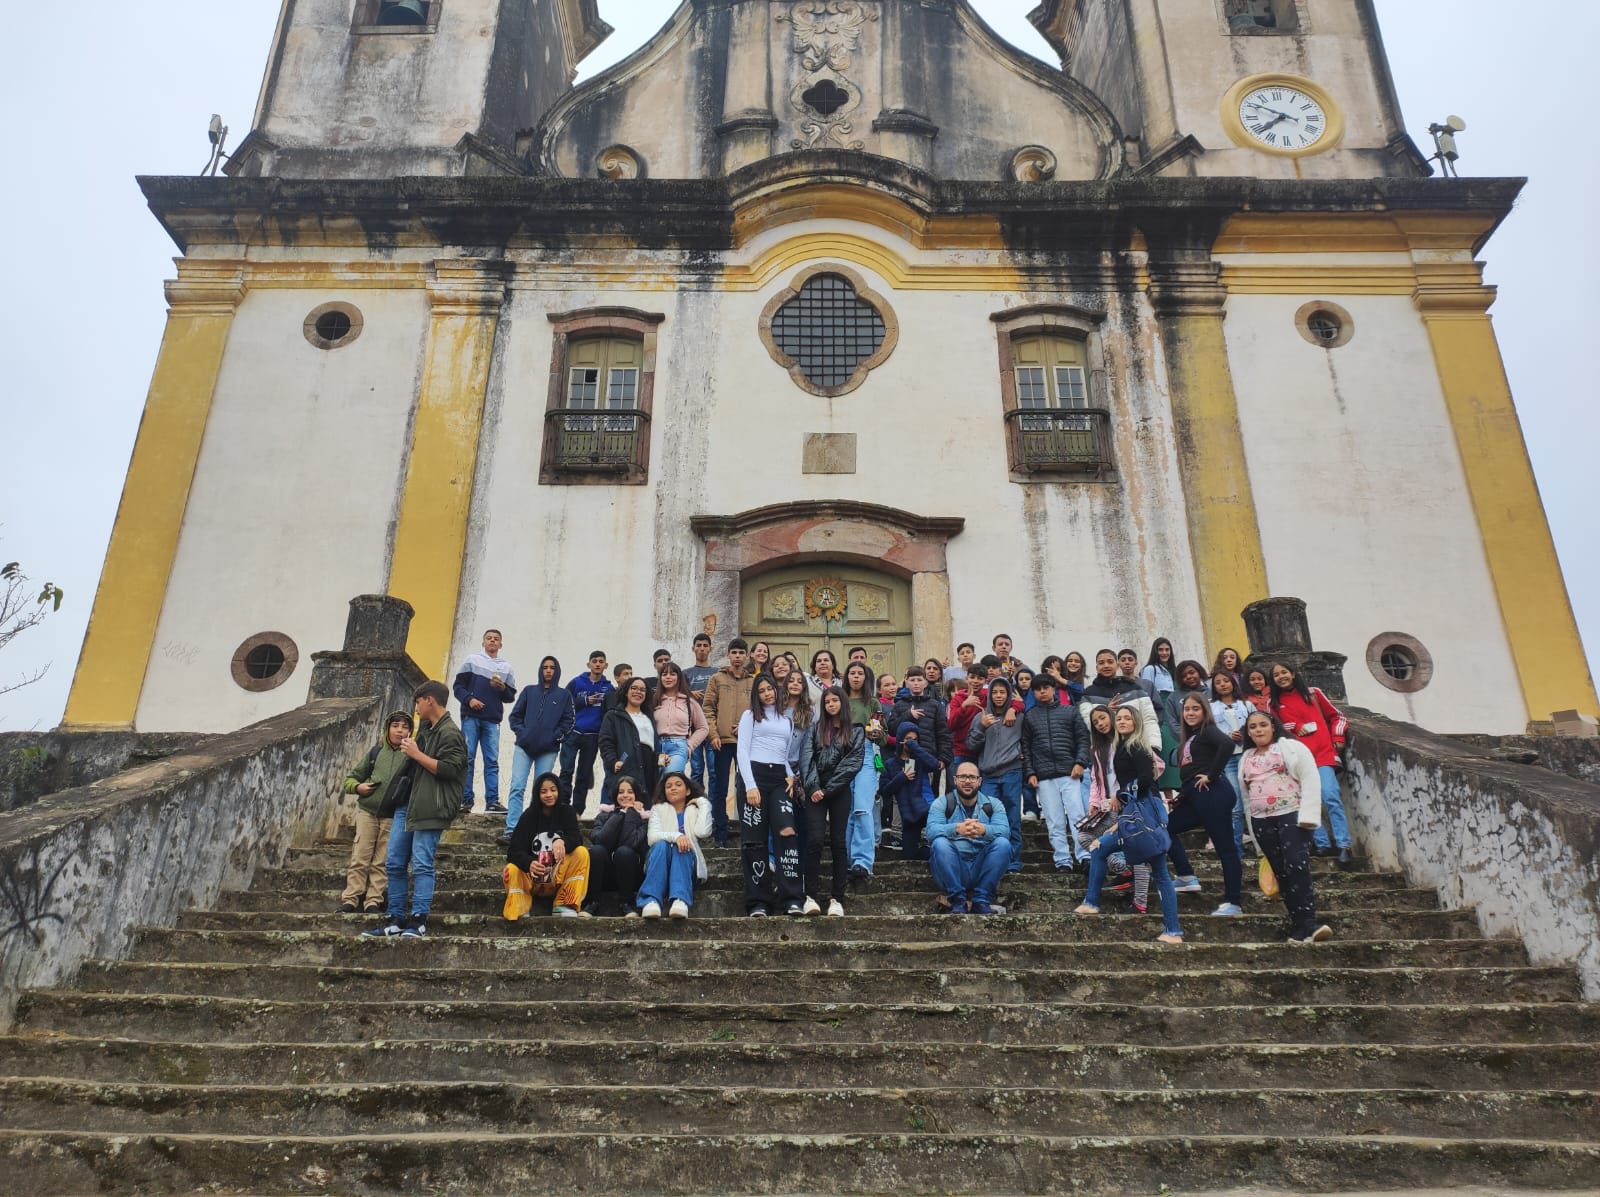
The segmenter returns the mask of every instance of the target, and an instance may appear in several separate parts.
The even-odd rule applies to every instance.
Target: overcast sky
[[[53,580],[67,591],[63,609],[0,655],[0,685],[47,664],[45,680],[0,699],[0,730],[53,727],[62,714],[165,318],[162,290],[175,250],[148,212],[134,183],[135,174],[196,174],[206,159],[205,125],[212,111],[225,116],[235,145],[248,131],[279,0],[164,0],[156,5],[94,0],[85,5],[10,4],[0,51],[0,93],[11,116],[0,127],[0,150],[12,180],[0,198],[11,281],[0,290],[6,333],[0,490],[0,561],[20,560],[36,581]],[[1593,476],[1600,428],[1594,383],[1600,352],[1585,297],[1596,262],[1596,167],[1587,137],[1592,48],[1600,31],[1600,4],[1553,0],[1378,0],[1388,47],[1411,135],[1427,146],[1427,123],[1458,112],[1471,126],[1461,139],[1463,174],[1532,177],[1517,210],[1485,251],[1489,279],[1502,287],[1495,318],[1531,454],[1593,667],[1600,644],[1600,567],[1595,566]],[[590,75],[641,44],[673,10],[664,0],[600,0],[601,13],[617,30],[583,68]],[[1054,61],[1023,18],[1036,0],[973,0],[986,19],[1022,49]],[[1401,586],[1410,563],[1388,562]]]

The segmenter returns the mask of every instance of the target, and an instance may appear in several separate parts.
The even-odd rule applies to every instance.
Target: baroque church
[[[1047,64],[1005,43],[964,0],[685,0],[637,53],[576,87],[579,64],[610,33],[595,0],[283,0],[253,124],[220,178],[142,178],[150,208],[179,249],[168,320],[66,715],[66,726],[228,731],[302,703],[314,651],[339,647],[351,596],[387,592],[414,605],[410,655],[443,678],[493,625],[527,678],[545,651],[577,670],[592,647],[636,664],[707,629],[720,651],[736,633],[800,652],[859,643],[890,670],[1005,631],[1022,659],[1170,638],[1184,658],[1245,646],[1241,609],[1272,594],[1304,598],[1319,647],[1347,654],[1351,702],[1440,731],[1516,732],[1557,710],[1597,704],[1497,346],[1478,254],[1515,203],[1521,180],[1437,178],[1404,129],[1371,0],[1043,0],[1029,17],[1060,59]]]

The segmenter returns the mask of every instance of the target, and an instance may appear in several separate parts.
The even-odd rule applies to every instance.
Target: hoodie
[[[572,699],[574,714],[574,729],[576,733],[586,735],[598,735],[604,711],[604,699],[614,688],[609,678],[603,674],[596,682],[586,669],[567,684],[566,688]],[[591,694],[600,696],[591,706],[589,701]]]
[[[489,656],[486,652],[480,651],[472,654],[464,661],[453,682],[453,693],[459,702],[462,720],[471,718],[498,724],[505,718],[505,706],[515,698],[517,691],[512,665],[503,658]],[[499,689],[493,687],[490,678],[499,676],[503,684]],[[469,705],[473,698],[483,702],[482,708],[475,710]]]
[[[551,655],[541,659],[534,683],[522,689],[511,712],[509,724],[517,746],[530,757],[556,751],[567,734],[574,729],[575,715],[571,693],[560,685],[561,669],[559,661]],[[554,665],[554,677],[547,686],[542,673],[546,662]]]

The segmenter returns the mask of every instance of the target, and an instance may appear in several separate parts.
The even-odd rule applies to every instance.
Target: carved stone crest
[[[801,58],[804,69],[813,72],[826,68],[836,71],[844,70],[860,41],[864,24],[877,18],[876,12],[869,13],[857,0],[797,0],[787,12],[779,11],[774,20],[791,22],[793,49]]]

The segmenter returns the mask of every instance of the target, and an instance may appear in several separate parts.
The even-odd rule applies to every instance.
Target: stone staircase
[[[1082,881],[1055,875],[1037,845],[1005,889],[1005,917],[938,916],[925,868],[890,859],[845,918],[744,920],[735,853],[712,850],[712,874],[688,923],[534,917],[512,926],[500,921],[499,862],[489,820],[469,819],[448,833],[440,859],[441,891],[427,941],[358,941],[361,918],[333,915],[346,849],[336,842],[301,851],[215,912],[188,912],[175,930],[144,930],[129,961],[91,963],[72,989],[26,994],[13,1033],[0,1039],[0,1192],[30,1193],[975,1193],[1199,1191],[1248,1184],[1307,1192],[1475,1184],[1557,1189],[1600,1184],[1600,1005],[1583,1003],[1571,969],[1531,967],[1518,941],[1482,939],[1471,912],[1449,912],[1398,876],[1317,868],[1319,905],[1338,938],[1310,948],[1285,945],[1281,906],[1247,887],[1244,918],[1207,918],[1220,896],[1214,857],[1196,852],[1205,893],[1182,898],[1187,946],[1157,946],[1158,919],[1127,914],[1115,895],[1096,920],[1072,917]]]

